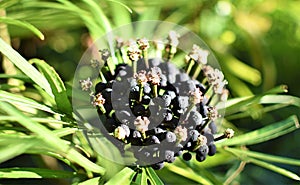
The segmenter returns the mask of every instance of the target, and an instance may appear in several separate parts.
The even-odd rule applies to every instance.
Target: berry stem
[[[142,52],[145,63],[146,68],[149,69],[148,55],[148,51],[147,50],[143,50]]]
[[[192,77],[192,79],[196,79],[199,75],[201,71],[202,67],[200,64],[198,64],[194,73]]]
[[[137,72],[137,61],[132,61],[133,74],[136,74]]]
[[[158,93],[157,84],[153,84],[153,91],[155,99],[157,96],[158,98]]]
[[[143,85],[144,86],[141,82],[141,84],[139,84],[139,102],[143,101],[142,100],[143,94],[143,87],[144,89]]]
[[[199,128],[198,132],[200,133],[211,121],[210,119],[206,118],[205,119],[205,123]]]
[[[193,59],[189,59],[188,64],[186,71],[187,75],[188,74],[190,73],[192,68],[195,63]]]
[[[97,106],[99,107],[99,108],[102,112],[104,115],[106,112],[106,111],[103,105],[101,104]]]
[[[107,83],[107,81],[104,76],[102,72],[99,70],[99,74],[101,79],[101,82],[106,83]]]

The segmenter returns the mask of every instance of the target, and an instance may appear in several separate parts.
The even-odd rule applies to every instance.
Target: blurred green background
[[[131,17],[122,16],[122,12],[116,12],[116,6],[123,6],[113,1],[98,1],[107,16],[114,27],[134,21],[147,20],[159,20],[172,22],[189,28],[203,39],[215,53],[229,82],[231,97],[245,96],[262,93],[278,85],[284,84],[288,85],[290,95],[300,96],[299,72],[300,68],[300,1],[294,0],[234,0],[228,1],[204,0],[186,1],[182,0],[126,1],[119,1],[132,9],[132,13],[128,12],[126,8],[122,10]],[[45,40],[41,41],[30,32],[18,27],[9,26],[12,45],[19,53],[27,59],[36,58],[44,59],[55,68],[65,81],[71,82],[77,65],[83,53],[92,41],[89,31],[79,16],[73,13],[69,13],[65,10],[48,7],[34,7],[34,0],[31,7],[29,1],[5,1],[1,2],[6,11],[8,17],[27,21],[41,30],[45,35]],[[299,130],[288,135],[269,142],[249,147],[253,150],[290,157],[300,158]],[[274,173],[249,164],[236,182],[242,184],[292,184],[296,182]],[[233,124],[242,130],[251,130],[287,117],[286,115],[299,114],[299,109],[290,106],[270,113],[252,115],[252,118],[234,120]],[[105,33],[105,29],[99,29],[98,34],[91,37],[100,36]],[[292,171],[299,173],[299,168],[284,166]],[[80,1],[73,1],[80,4]]]

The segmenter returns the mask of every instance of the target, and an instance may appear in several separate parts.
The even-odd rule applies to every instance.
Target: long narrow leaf
[[[9,24],[24,28],[25,28],[31,31],[42,40],[44,40],[44,36],[36,27],[31,24],[27,22],[14,19],[7,17],[0,17],[0,22],[4,23],[9,25]]]
[[[298,120],[296,116],[291,116],[285,120],[269,125],[257,130],[238,136],[234,137],[234,138],[219,142],[215,143],[219,146],[225,146],[244,145],[248,145],[255,144],[270,140],[293,131],[300,127],[299,126]]]
[[[250,157],[255,158],[262,160],[279,163],[285,164],[294,165],[300,166],[300,159],[296,159],[284,157],[276,156],[262,153],[250,151],[240,149],[232,148],[226,147],[228,148],[223,148],[227,151],[229,151],[238,155],[245,155]]]
[[[266,162],[261,161],[256,159],[251,158],[246,161],[248,161],[252,163],[262,167],[270,170],[285,176],[295,180],[300,181],[300,177],[296,174],[280,167],[274,165]]]
[[[101,177],[97,177],[90,179],[80,183],[77,185],[95,185],[99,184],[100,178]]]
[[[162,185],[164,184],[153,169],[150,167],[148,168],[146,168],[146,170],[147,174],[152,182],[156,185]]]
[[[42,88],[52,97],[53,97],[52,91],[50,86],[48,82],[44,76],[35,68],[27,61],[16,51],[9,45],[5,42],[4,42],[2,38],[0,38],[0,52],[1,52],[25,74],[30,78],[38,85]]]
[[[66,115],[71,116],[72,114],[72,109],[71,104],[67,96],[66,89],[64,84],[59,76],[54,69],[54,68],[47,64],[45,61],[37,59],[32,59],[31,61],[37,65],[39,69],[45,76],[49,83],[55,98],[56,104],[59,111],[66,114]]]
[[[0,102],[0,109],[17,118],[19,123],[26,128],[39,136],[47,145],[51,147],[53,151],[59,152],[71,161],[75,162],[84,167],[92,171],[103,175],[105,173],[105,169],[93,163],[79,153],[73,148],[72,148],[52,132],[44,126],[32,120],[24,115],[11,105],[5,102]]]
[[[136,172],[135,172],[131,169],[127,167],[126,167],[114,176],[106,183],[104,184],[107,185],[117,185],[115,184],[129,185],[131,182],[133,177]]]
[[[3,178],[46,178],[73,178],[79,175],[75,172],[73,172],[54,170],[38,168],[3,168],[1,169],[0,170],[0,179]]]
[[[0,101],[4,102],[8,102],[12,104],[16,105],[20,107],[26,107],[41,110],[50,113],[54,114],[58,114],[53,110],[45,105],[43,105],[31,99],[27,98],[26,97],[14,94],[4,91],[0,90]]]

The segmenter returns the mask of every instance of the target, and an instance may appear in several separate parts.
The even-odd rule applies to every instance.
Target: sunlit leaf
[[[35,27],[31,24],[27,22],[14,19],[7,17],[0,17],[0,22],[13,25],[20,27],[25,28],[31,31],[36,35],[42,40],[44,40],[44,35]]]
[[[78,173],[73,172],[63,171],[46,169],[38,168],[3,168],[1,169],[0,170],[0,179],[3,178],[11,178],[9,179],[18,178],[73,178],[79,175],[76,174]]]
[[[17,52],[9,45],[0,38],[0,52],[1,52],[12,62],[25,74],[30,78],[38,85],[42,88],[50,95],[53,97],[53,96],[50,85],[49,84],[45,77],[35,68],[27,61]]]
[[[250,145],[259,143],[267,141],[283,135],[291,132],[299,128],[299,125],[298,120],[296,116],[291,116],[285,120],[269,125],[257,130],[246,133],[242,135],[236,136],[233,138],[221,141],[215,143],[219,146],[225,146],[244,145]]]
[[[126,167],[122,170],[108,181],[108,182],[105,183],[105,185],[117,185],[115,184],[129,185],[131,182],[133,177],[136,172],[131,169],[127,167]]]
[[[36,64],[39,69],[44,75],[47,79],[51,87],[56,103],[57,106],[59,111],[66,114],[66,115],[71,116],[72,114],[72,107],[70,102],[67,96],[66,89],[64,84],[59,76],[53,68],[44,61],[42,60],[36,59],[32,59],[31,61]]]
[[[279,163],[285,164],[294,165],[300,166],[300,159],[296,159],[271,155],[263,153],[256,152],[245,150],[233,148],[227,148],[223,148],[227,151],[229,151],[236,154],[237,155],[243,155],[262,160]]]

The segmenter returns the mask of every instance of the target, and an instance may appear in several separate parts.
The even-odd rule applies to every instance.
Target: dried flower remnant
[[[139,116],[135,119],[134,124],[137,130],[141,132],[141,133],[145,133],[148,129],[148,127],[150,123],[149,119],[147,117],[143,117]]]
[[[141,51],[136,43],[132,42],[130,42],[129,45],[127,53],[130,60],[133,61],[137,61],[140,57]]]
[[[180,35],[174,31],[170,31],[167,39],[168,40],[168,44],[165,49],[168,54],[167,57],[168,61],[172,59],[174,56],[174,55],[177,51],[177,47],[179,44],[179,39]]]
[[[184,127],[183,128],[180,124],[180,126],[177,126],[174,131],[175,134],[177,139],[179,142],[182,141],[186,141],[188,137],[187,129]]]
[[[96,59],[92,59],[91,61],[90,59],[90,65],[94,68],[98,68],[100,66],[100,62]]]
[[[105,101],[105,100],[101,93],[99,93],[94,96],[92,96],[93,98],[92,104],[97,107],[99,107],[99,109],[103,112],[101,113],[106,113],[106,111],[104,107]]]
[[[90,89],[93,85],[93,84],[89,77],[88,78],[84,80],[80,80],[79,82],[82,90],[85,91],[89,91]]]
[[[189,99],[191,104],[195,105],[200,103],[201,102],[202,102],[204,97],[201,95],[203,94],[200,89],[201,88],[196,88],[195,91],[191,92],[190,93],[190,97]]]
[[[137,84],[144,86],[147,82],[148,81],[147,74],[145,70],[142,70],[140,71],[134,75],[135,80],[136,78]]]
[[[218,141],[226,138],[229,139],[233,137],[234,135],[234,131],[232,129],[228,128],[224,131],[223,135],[220,136],[214,139],[214,141]]]
[[[217,111],[216,107],[209,107],[207,108],[208,112],[207,115],[209,119],[214,121],[215,120],[219,117],[218,111]]]

